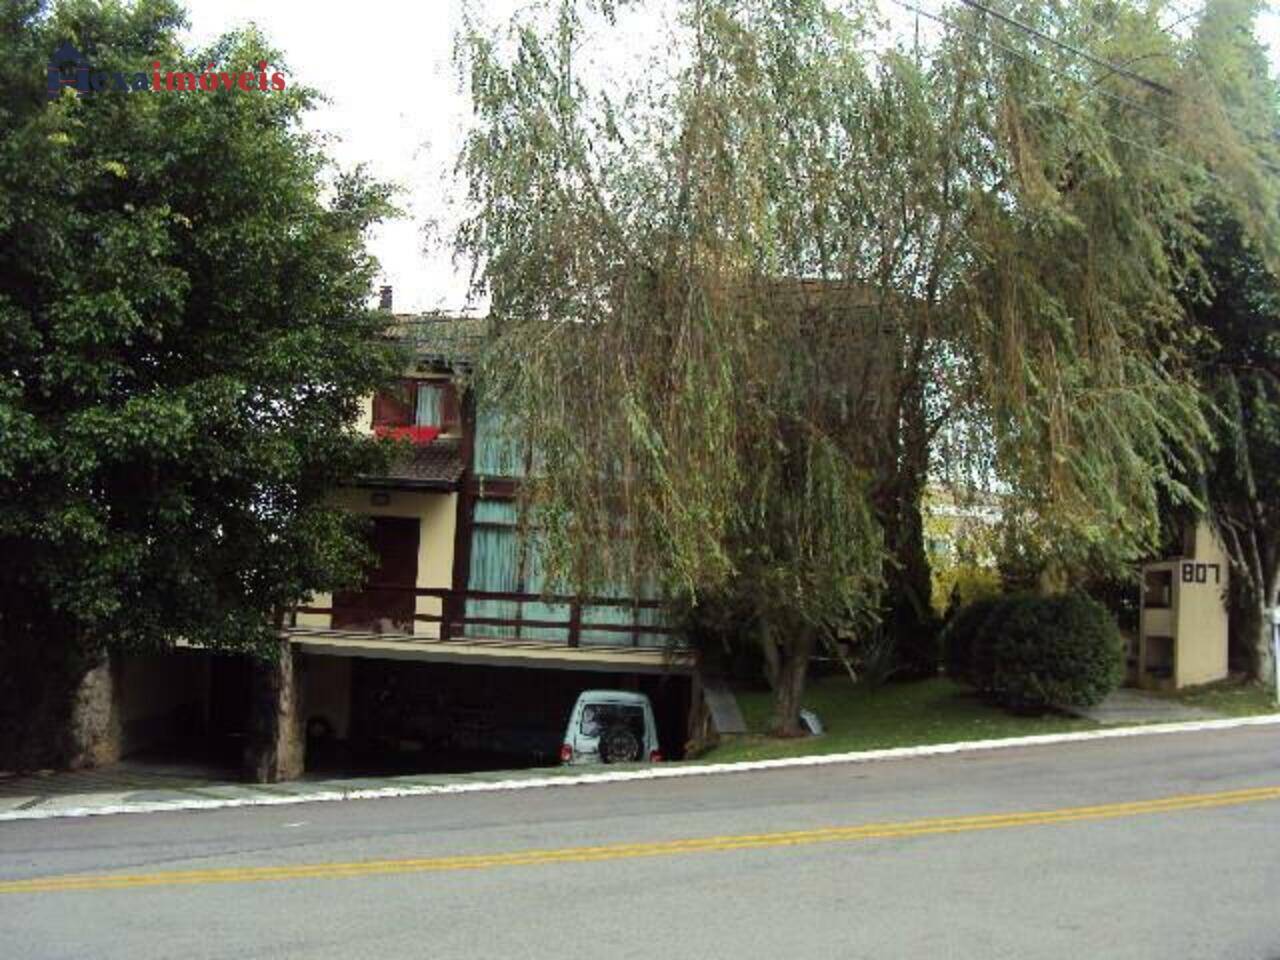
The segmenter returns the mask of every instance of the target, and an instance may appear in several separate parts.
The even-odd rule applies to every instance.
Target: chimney
[[[393,289],[391,285],[383,285],[380,289],[380,294],[379,309],[390,312],[393,310]]]

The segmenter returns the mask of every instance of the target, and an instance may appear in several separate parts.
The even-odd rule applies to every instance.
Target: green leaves
[[[47,56],[68,35],[100,69],[145,70],[158,58],[169,69],[240,68],[281,58],[255,30],[228,35],[203,52],[181,49],[176,8],[160,1],[108,6],[67,2],[42,15],[6,9],[0,61],[12,74],[0,120],[0,630],[46,636],[51,643],[162,646],[177,638],[247,649],[270,637],[274,613],[313,592],[352,581],[366,557],[351,522],[323,502],[334,485],[369,468],[380,454],[350,431],[360,400],[397,369],[398,358],[375,341],[382,320],[364,308],[376,266],[363,248],[364,230],[391,211],[391,190],[360,171],[339,174],[301,123],[313,93],[300,87],[272,93],[104,93],[45,101],[42,86]]]

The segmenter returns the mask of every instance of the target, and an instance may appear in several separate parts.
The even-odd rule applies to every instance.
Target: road
[[[516,792],[0,824],[0,958],[21,958],[437,958],[900,958],[1280,958],[1280,727],[1256,727],[873,763]]]

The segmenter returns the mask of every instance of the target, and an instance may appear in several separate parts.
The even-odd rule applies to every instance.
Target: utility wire
[[[1065,70],[1042,62],[996,40],[988,34],[980,34],[942,16],[922,9],[904,0],[892,0],[898,5],[968,36],[988,43],[1006,53],[1031,65],[1082,85],[1085,81]],[[1112,101],[1132,108],[1177,129],[1177,122],[1136,100],[1095,87],[1091,87],[1091,92]]]
[[[965,28],[942,16],[923,9],[905,0],[891,0],[897,5],[966,35],[986,42],[1033,66],[1065,77],[1079,83],[1083,81],[1060,69],[1049,66],[997,41],[990,37]],[[1130,138],[1103,127],[1102,132],[1117,141],[1146,151],[1203,175],[1215,182],[1222,182],[1214,172],[1198,166],[1162,149]],[[1177,125],[1171,120],[1153,111],[1136,101],[1101,90],[1093,90],[1098,94],[1137,109],[1166,123],[1177,129]],[[1047,104],[1049,110],[1068,120],[1074,119],[1064,111]]]
[[[1006,24],[1091,62],[1128,78],[1166,96],[1174,96],[1174,90],[1147,77],[1053,37],[1032,26],[974,0],[959,0],[965,5],[1001,21]]]

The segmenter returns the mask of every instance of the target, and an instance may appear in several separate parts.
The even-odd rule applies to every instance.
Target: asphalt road
[[[1280,958],[1280,727],[1257,727],[889,762],[519,792],[0,824],[0,958],[400,958],[895,958]]]

